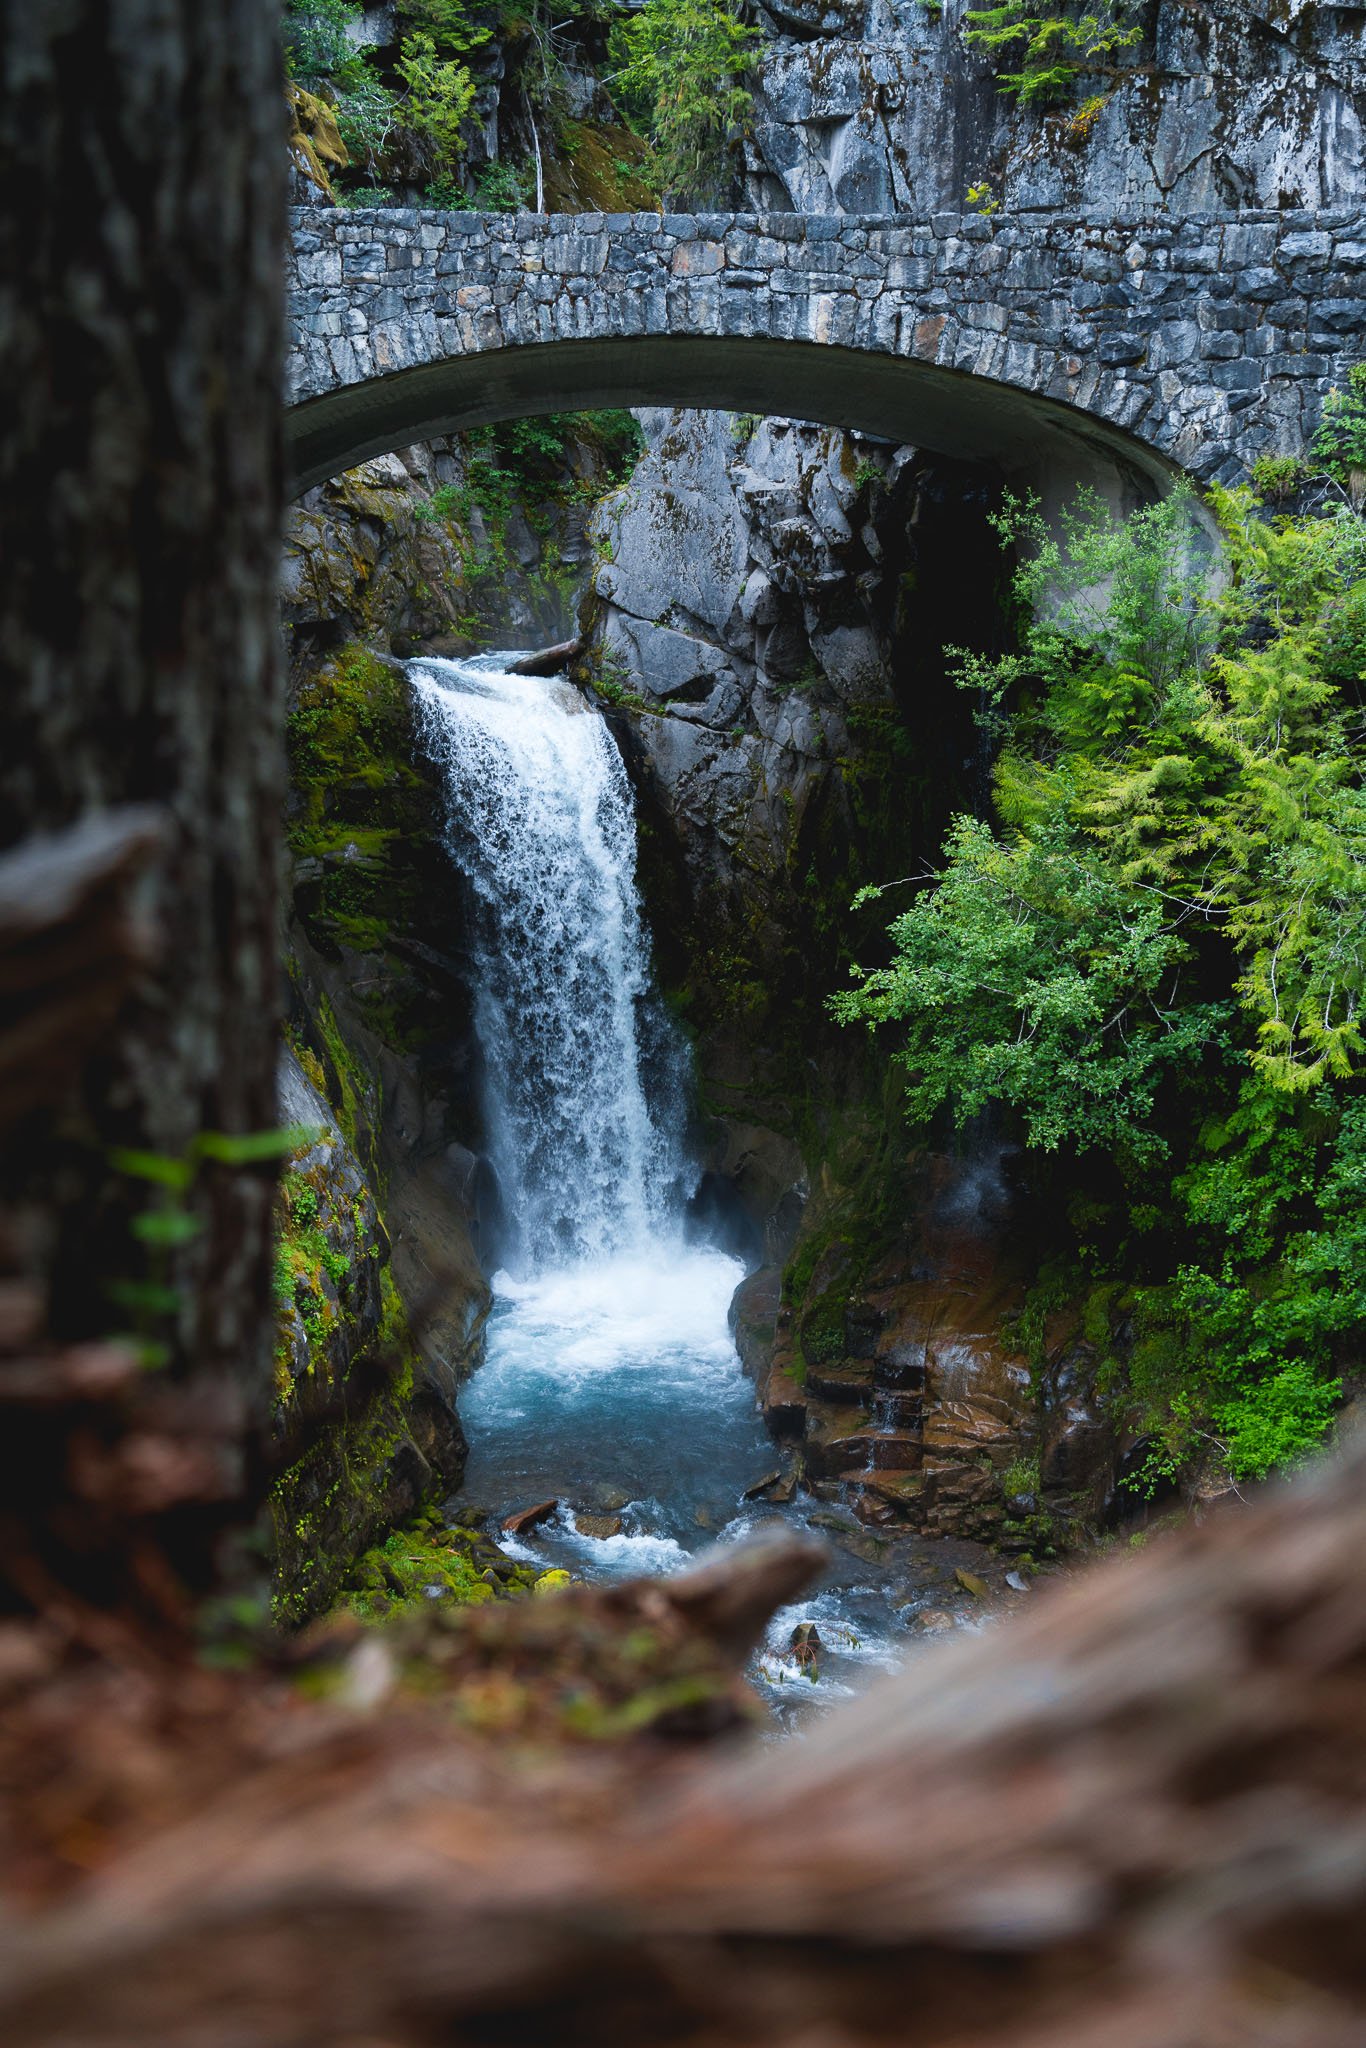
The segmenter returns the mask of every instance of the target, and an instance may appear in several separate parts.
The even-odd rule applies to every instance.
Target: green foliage
[[[1290,456],[1264,456],[1255,459],[1250,468],[1252,484],[1259,497],[1265,501],[1281,504],[1293,496],[1308,479],[1309,471],[1301,458]]]
[[[480,581],[501,579],[507,571],[507,533],[512,518],[519,509],[532,525],[546,517],[542,508],[551,503],[590,502],[629,475],[645,445],[636,418],[627,411],[610,409],[590,413],[548,414],[504,421],[473,431],[468,438],[465,483],[440,486],[418,513],[419,519],[443,521],[459,529],[469,528],[477,512],[484,536],[482,549],[471,552],[469,567],[476,597]],[[595,457],[594,474],[580,483],[572,473],[571,447],[586,445]]]
[[[358,12],[357,0],[285,0],[282,28],[287,68],[290,76],[316,84],[328,78],[337,84],[353,82],[363,70],[362,61],[348,40],[346,28]]]
[[[443,157],[451,157],[463,149],[462,126],[474,98],[475,84],[469,68],[456,57],[441,54],[433,37],[423,31],[404,37],[395,71],[408,90],[403,106],[403,122],[414,133],[432,140]]]
[[[479,210],[490,212],[515,212],[526,208],[535,194],[535,176],[533,167],[527,162],[516,163],[501,159],[483,167],[474,178],[474,206]]]
[[[1327,472],[1349,489],[1354,507],[1359,508],[1366,498],[1366,364],[1359,364],[1350,371],[1347,389],[1329,394],[1320,423],[1309,452]]]
[[[999,86],[1025,103],[1049,104],[1068,97],[1079,78],[1112,69],[1105,60],[1139,41],[1142,30],[1128,19],[1128,0],[1104,0],[1086,12],[1039,11],[1035,0],[1000,0],[997,5],[967,10],[966,42],[989,53],[997,67]],[[1005,63],[1016,63],[1019,69],[1003,70]]]
[[[363,66],[337,97],[334,110],[340,136],[354,165],[363,166],[373,179],[380,168],[400,121],[400,97],[370,68]],[[387,189],[376,181],[363,188],[372,191]]]
[[[1037,1455],[1015,1459],[1003,1475],[1002,1490],[1007,1500],[1024,1500],[1038,1495],[1041,1489],[1040,1459]]]
[[[925,1122],[947,1101],[964,1121],[998,1101],[1020,1110],[1030,1144],[1050,1150],[1065,1142],[1150,1154],[1164,1142],[1148,1121],[1164,1071],[1196,1056],[1205,1040],[1224,1025],[1226,1012],[1215,1005],[1181,1005],[1176,1001],[1188,949],[1159,900],[1142,901],[1091,857],[1061,810],[1011,846],[1000,844],[983,822],[960,817],[952,829],[938,886],[921,897],[891,925],[894,960],[833,1000],[840,1021],[905,1021],[910,1029],[897,1059],[907,1070],[907,1111]]]
[[[1099,1279],[1127,1291],[1128,1355],[1111,1369],[1153,1442],[1148,1481],[1213,1451],[1235,1477],[1254,1477],[1305,1454],[1328,1425],[1341,1368],[1366,1330],[1366,1105],[1361,1007],[1366,983],[1366,738],[1357,706],[1366,640],[1366,529],[1352,515],[1270,520],[1249,492],[1213,492],[1230,580],[1217,596],[1201,588],[1202,550],[1190,500],[1178,494],[1115,527],[1098,504],[1082,502],[1052,538],[1029,506],[1007,504],[1000,531],[1027,555],[1014,580],[1023,622],[1017,652],[992,660],[960,655],[959,674],[1002,743],[994,776],[998,827],[974,817],[954,821],[941,863],[890,928],[892,959],[831,1000],[840,1019],[897,1028],[909,1112],[923,1123],[946,1105],[960,1123],[999,1105],[1014,1114],[1034,1157],[1062,1151],[1072,1178],[1101,1156],[1120,1183],[1118,1201],[1071,1204],[1073,1290]]]
[[[487,43],[492,35],[491,22],[465,0],[402,0],[398,10],[400,29],[406,34],[414,32],[427,35],[442,54],[461,54]]]
[[[400,10],[401,35],[397,57],[388,63],[375,51],[351,49],[344,27],[356,11],[352,0],[286,0],[285,37],[291,71],[333,100],[338,129],[352,162],[355,185],[343,174],[335,189],[343,205],[385,205],[393,200],[394,146],[402,131],[420,142],[441,186],[452,180],[450,171],[440,171],[463,151],[463,129],[476,89],[464,56],[490,39],[491,28],[459,0],[412,0]]]
[[[736,146],[750,127],[753,95],[747,79],[762,33],[721,0],[649,0],[612,26],[610,49],[617,69],[611,81],[614,97],[654,147],[663,188],[687,198],[704,196],[718,181],[727,182]]]

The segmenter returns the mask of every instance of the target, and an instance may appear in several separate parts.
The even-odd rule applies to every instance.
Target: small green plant
[[[1366,364],[1359,364],[1350,371],[1346,389],[1332,393],[1326,401],[1320,424],[1311,444],[1310,453],[1326,472],[1347,489],[1354,509],[1360,511],[1366,500]]]
[[[382,185],[362,185],[348,190],[340,189],[336,192],[337,203],[344,208],[352,209],[382,207],[392,204],[395,196],[392,188]]]
[[[856,490],[861,490],[879,485],[885,481],[885,472],[878,464],[864,457],[858,464],[855,470],[853,481]]]
[[[1292,497],[1307,481],[1309,472],[1301,459],[1291,456],[1264,456],[1256,459],[1250,466],[1251,481],[1259,497],[1266,501],[1282,504]]]
[[[1025,103],[1051,104],[1067,98],[1080,77],[1113,71],[1106,59],[1140,41],[1141,28],[1129,21],[1127,0],[1100,0],[1096,8],[1076,15],[1059,11],[1041,12],[1033,0],[1000,0],[998,5],[967,10],[966,43],[987,52],[996,64],[999,86]],[[1018,70],[1002,70],[1001,63],[1017,61]]]
[[[479,210],[489,212],[516,212],[527,208],[535,189],[535,172],[529,163],[517,163],[501,159],[482,168],[475,176],[474,191],[475,206]]]
[[[989,182],[983,181],[969,186],[966,193],[966,204],[971,210],[988,217],[998,211],[1001,201],[993,195]]]
[[[1036,1456],[1023,1456],[1014,1460],[1004,1473],[1002,1481],[1003,1492],[1008,1500],[1029,1500],[1037,1497],[1041,1487],[1040,1459]]]
[[[1097,93],[1089,96],[1079,107],[1067,124],[1066,137],[1069,144],[1075,148],[1080,148],[1089,140],[1096,123],[1112,95],[1108,93]]]
[[[166,1319],[179,1313],[181,1298],[171,1279],[173,1254],[201,1235],[204,1221],[192,1208],[190,1198],[202,1170],[209,1165],[243,1167],[278,1160],[313,1140],[314,1132],[308,1127],[290,1126],[249,1133],[201,1132],[180,1156],[133,1148],[114,1148],[107,1156],[113,1171],[156,1190],[154,1203],[133,1218],[130,1231],[147,1253],[147,1268],[143,1278],[115,1283],[109,1290],[111,1300],[133,1317],[130,1337],[148,1368],[166,1363],[170,1348],[159,1333]]]

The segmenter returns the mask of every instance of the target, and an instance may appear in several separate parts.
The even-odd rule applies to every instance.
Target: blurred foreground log
[[[1305,1481],[1040,1594],[1037,1609],[978,1637],[938,1647],[806,1739],[651,1774],[636,1763],[497,1762],[451,1726],[447,1708],[381,1701],[370,1713],[275,1708],[245,1683],[230,1714],[233,1777],[208,1788],[202,1750],[220,1738],[212,1711],[183,1761],[198,1789],[176,1822],[144,1836],[46,1913],[14,1904],[3,1943],[0,2033],[10,2048],[62,2042],[498,2044],[568,2042],[831,2048],[883,2042],[930,2048],[1359,2048],[1366,2035],[1366,1598],[1366,1456],[1361,1444]]]

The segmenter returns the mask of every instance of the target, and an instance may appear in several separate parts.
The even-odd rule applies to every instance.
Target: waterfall
[[[638,1252],[674,1225],[681,1163],[677,1108],[666,1085],[649,1090],[650,1042],[662,1037],[650,997],[649,954],[635,883],[635,824],[630,786],[606,724],[565,680],[514,676],[498,666],[504,655],[462,660],[421,659],[408,664],[424,745],[444,777],[448,851],[470,884],[474,907],[475,1025],[484,1057],[486,1142],[519,1237],[515,1263],[531,1273],[578,1261]]]
[[[753,1504],[747,1496],[774,1458],[728,1327],[728,1308],[744,1269],[738,1260],[684,1230],[682,1115],[673,1038],[650,994],[649,953],[635,885],[636,834],[630,787],[609,729],[567,682],[510,675],[503,655],[408,664],[423,743],[444,777],[447,846],[471,894],[475,1026],[484,1058],[486,1142],[520,1238],[495,1275],[485,1360],[459,1398],[470,1447],[465,1493],[497,1521],[536,1502],[556,1507],[530,1534],[500,1539],[511,1555],[592,1578],[673,1571],[713,1537],[735,1540],[758,1522],[799,1512]],[[895,1662],[897,1629],[860,1553],[855,1590],[828,1589],[776,1618],[755,1675],[779,1704],[794,1691],[789,1638],[800,1623],[818,1624],[826,1676],[798,1691],[839,1695],[857,1668]]]

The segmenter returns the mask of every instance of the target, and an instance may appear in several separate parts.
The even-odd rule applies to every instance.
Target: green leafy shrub
[[[332,80],[337,83],[354,80],[363,68],[363,61],[347,37],[347,27],[359,11],[355,0],[285,0],[282,28],[287,68],[291,77],[309,81]]]
[[[1129,20],[1127,0],[1104,0],[1086,12],[1041,12],[1033,0],[1000,0],[998,5],[967,10],[966,42],[989,53],[996,65],[1000,87],[1026,103],[1051,104],[1069,96],[1079,78],[1111,70],[1107,58],[1139,41],[1142,29]],[[1018,70],[1001,69],[1008,62],[1018,63]]]
[[[408,90],[402,111],[405,125],[415,133],[431,140],[444,157],[455,155],[463,147],[462,126],[474,98],[475,84],[468,67],[457,57],[442,55],[430,33],[416,32],[404,38],[395,71]]]
[[[728,181],[736,145],[749,128],[754,97],[747,77],[762,33],[722,0],[646,0],[644,5],[613,25],[610,46],[616,69],[611,81],[614,97],[654,146],[663,188],[686,197],[701,197],[719,181]]]
[[[336,100],[335,113],[338,130],[353,164],[363,165],[372,177],[379,170],[399,123],[399,99],[371,69],[363,67]]]
[[[1350,371],[1346,389],[1329,394],[1320,423],[1311,445],[1310,453],[1327,472],[1348,489],[1354,507],[1359,509],[1366,500],[1366,364],[1359,364]]]
[[[1261,498],[1282,505],[1297,492],[1307,480],[1309,472],[1301,458],[1290,456],[1263,456],[1254,460],[1250,467],[1250,474],[1253,486]]]
[[[978,693],[1001,744],[994,779],[996,820],[956,819],[941,863],[890,927],[891,957],[831,1000],[842,1020],[893,1030],[915,1120],[1008,1112],[1037,1161],[1059,1154],[1071,1243],[1059,1225],[1055,1259],[1076,1294],[1104,1287],[1106,1328],[1127,1326],[1123,1360],[1111,1355],[1112,1388],[1153,1438],[1147,1481],[1213,1455],[1238,1479],[1296,1460],[1318,1441],[1331,1416],[1340,1372],[1366,1336],[1366,1041],[1366,741],[1358,708],[1366,642],[1366,531],[1353,514],[1268,520],[1250,492],[1213,492],[1230,580],[1216,596],[1204,591],[1192,502],[1178,494],[1114,527],[1098,504],[1083,504],[1052,538],[1029,507],[1007,505],[1000,531],[1027,555],[1014,580],[1024,622],[1017,651],[995,659],[959,657],[959,682]]]

